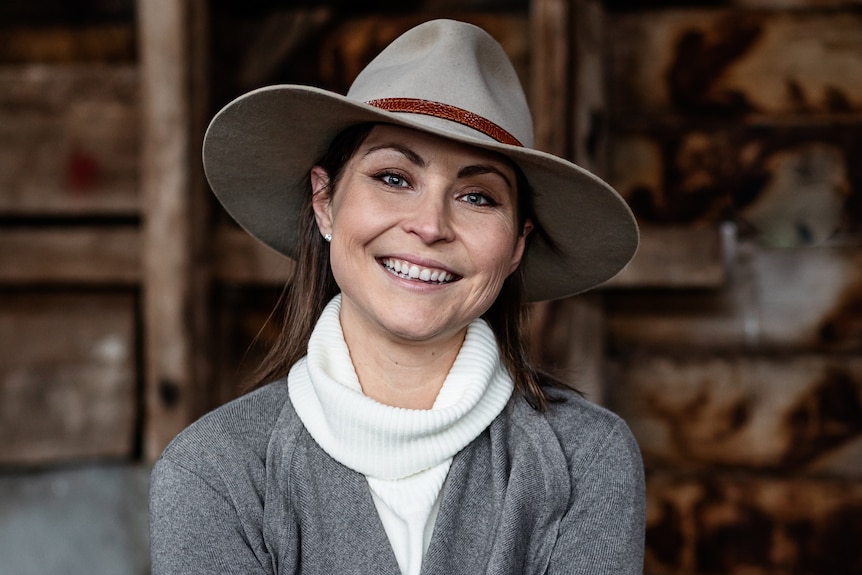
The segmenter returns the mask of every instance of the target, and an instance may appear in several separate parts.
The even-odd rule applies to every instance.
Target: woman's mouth
[[[382,258],[379,261],[387,271],[401,278],[417,280],[429,283],[435,283],[440,284],[449,283],[459,278],[456,275],[441,269],[422,267],[406,261],[393,258]]]

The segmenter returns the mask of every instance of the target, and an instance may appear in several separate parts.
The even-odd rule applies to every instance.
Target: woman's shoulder
[[[550,400],[546,409],[542,410],[531,407],[522,399],[512,412],[512,417],[518,426],[527,430],[537,444],[558,445],[570,466],[578,467],[578,462],[587,465],[597,454],[618,459],[636,467],[642,466],[639,447],[626,422],[617,414],[605,407],[592,402],[573,389],[555,385],[545,388]]]
[[[190,466],[204,465],[214,457],[220,460],[233,459],[264,460],[271,435],[281,419],[285,416],[285,408],[289,402],[286,380],[279,380],[237,398],[206,414],[179,433],[163,452],[161,459],[169,459]]]
[[[554,386],[546,389],[550,401],[544,415],[550,424],[561,433],[568,435],[576,431],[594,433],[601,435],[625,423],[619,415],[607,408],[594,402],[576,390],[565,386]]]

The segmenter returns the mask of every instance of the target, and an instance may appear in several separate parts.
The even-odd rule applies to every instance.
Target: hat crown
[[[533,148],[533,123],[525,95],[514,67],[500,44],[484,30],[466,23],[449,20],[434,20],[417,26],[396,39],[363,69],[351,86],[346,97],[361,102],[405,98],[439,103],[472,113],[502,128],[526,147]],[[489,136],[463,125],[433,117],[410,114],[416,121],[432,128],[452,130],[478,140],[489,141]]]

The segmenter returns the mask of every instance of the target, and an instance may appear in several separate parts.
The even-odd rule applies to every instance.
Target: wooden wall
[[[424,2],[396,10],[385,3],[280,3],[189,0],[95,1],[76,11],[55,0],[0,6],[0,267],[0,466],[44,465],[93,459],[152,460],[173,435],[201,413],[236,396],[277,327],[270,313],[292,265],[249,239],[232,224],[203,187],[198,152],[204,123],[218,107],[248,89],[274,82],[310,83],[341,91],[374,53],[402,31],[432,16],[474,21],[496,35],[512,57],[533,102],[539,147],[572,158],[607,178],[632,205],[644,233],[637,258],[621,275],[593,294],[534,307],[534,357],[627,419],[641,445],[648,473],[647,573],[655,575],[862,573],[862,319],[862,32],[862,16],[855,2],[836,0],[741,0],[708,3],[571,0]]]
[[[139,450],[139,356],[136,285],[140,275],[136,248],[138,233],[138,82],[134,51],[134,27],[129,13],[98,11],[71,23],[33,6],[0,7],[0,272],[0,466],[105,459],[131,460]]]
[[[655,574],[728,573],[862,573],[862,294],[862,176],[857,158],[862,150],[862,14],[849,2],[741,2],[705,10],[695,5],[648,9],[621,2],[609,9],[607,55],[611,105],[610,180],[630,202],[647,234],[654,229],[677,229],[677,249],[688,250],[686,235],[716,227],[735,239],[725,243],[726,281],[698,289],[644,288],[609,292],[605,297],[609,405],[627,419],[639,440],[648,470],[647,572]]]

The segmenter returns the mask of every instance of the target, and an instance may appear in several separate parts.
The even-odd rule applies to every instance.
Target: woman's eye
[[[461,199],[465,202],[472,205],[481,206],[493,206],[497,203],[491,198],[486,195],[481,193],[474,192],[463,195]]]
[[[386,184],[392,187],[407,187],[407,182],[405,178],[397,174],[388,173],[380,176],[380,179]]]

